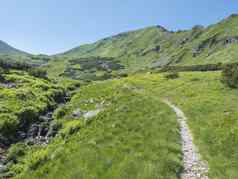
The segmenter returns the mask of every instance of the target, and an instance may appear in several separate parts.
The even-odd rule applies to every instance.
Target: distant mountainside
[[[34,65],[41,65],[46,63],[52,58],[49,56],[41,54],[37,55],[33,55],[29,53],[19,50],[11,46],[5,42],[0,40],[0,61],[3,61],[9,63],[14,63],[18,62],[22,63],[26,63]]]
[[[0,54],[16,55],[26,55],[29,54],[25,52],[17,49],[9,45],[5,42],[0,40]]]
[[[68,51],[62,54],[58,55],[58,57],[67,58],[76,58],[97,56],[100,57],[109,57],[118,61],[130,69],[138,69],[146,67],[154,67],[168,65],[183,65],[202,64],[215,63],[238,62],[238,14],[234,14],[216,24],[207,27],[197,26],[193,27],[191,30],[187,30],[174,32],[167,30],[160,26],[155,26],[129,32],[118,34],[118,35],[100,40],[92,44],[83,45]]]

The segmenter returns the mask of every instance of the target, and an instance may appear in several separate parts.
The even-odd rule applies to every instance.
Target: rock
[[[46,136],[49,130],[49,128],[47,127],[42,127],[39,131],[38,136]]]
[[[0,87],[9,88],[15,88],[18,86],[14,83],[7,82],[5,83],[0,83]]]
[[[27,134],[26,133],[22,131],[18,131],[17,134],[16,134],[18,139],[21,140],[25,139],[27,136]]]
[[[82,110],[78,108],[78,109],[75,110],[72,114],[72,115],[74,118],[78,118],[82,117],[83,113],[83,111]]]
[[[33,138],[37,136],[39,129],[39,125],[38,124],[35,124],[31,125],[31,126],[27,133],[27,137],[29,138],[33,137]]]
[[[224,39],[221,40],[224,45],[226,46],[230,44],[234,44],[238,43],[238,37],[236,36],[232,37],[228,37]]]
[[[95,116],[100,112],[102,111],[102,109],[98,109],[96,110],[88,111],[88,112],[83,115],[83,116],[86,120],[91,118]]]

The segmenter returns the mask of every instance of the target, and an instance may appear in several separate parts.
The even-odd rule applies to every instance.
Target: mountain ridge
[[[6,42],[1,40],[0,41],[0,54],[16,55],[26,55],[30,53],[25,52],[14,47],[13,47]]]
[[[198,25],[189,30],[170,31],[161,26],[153,26],[132,31],[121,33],[110,37],[104,38],[91,44],[82,45],[58,55],[58,56],[70,58],[77,58],[94,56],[107,57],[111,57],[115,58],[125,65],[129,62],[131,66],[147,67],[156,65],[159,66],[174,64],[172,65],[185,65],[202,64],[224,62],[236,62],[236,52],[238,41],[238,14],[232,14],[230,16],[215,24],[205,27]],[[228,51],[232,51],[235,55],[229,55]],[[219,54],[223,54],[220,57]]]

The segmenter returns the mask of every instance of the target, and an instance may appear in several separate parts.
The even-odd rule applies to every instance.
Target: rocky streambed
[[[14,140],[9,140],[0,135],[0,178],[3,178],[2,177],[6,171],[6,166],[8,162],[6,157],[7,151],[11,146],[13,144],[19,143],[20,142],[25,144],[29,146],[38,145],[47,145],[52,138],[55,137],[60,127],[55,121],[53,117],[53,115],[54,111],[63,105],[64,105],[71,99],[70,95],[66,94],[64,95],[60,101],[56,106],[57,107],[53,107],[44,113],[38,116],[34,121],[34,122],[29,125],[24,125],[18,129],[14,138]],[[5,177],[8,178],[10,177]]]

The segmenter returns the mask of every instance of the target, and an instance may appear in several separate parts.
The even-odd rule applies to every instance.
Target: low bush
[[[28,71],[30,75],[34,76],[35,77],[40,78],[47,79],[47,71],[39,68],[30,68]]]
[[[170,72],[165,75],[165,78],[168,79],[174,79],[179,78],[179,73],[174,71],[175,72]]]
[[[20,119],[22,127],[23,126],[27,126],[37,119],[38,115],[39,115],[37,110],[33,107],[24,107],[26,108],[22,108],[19,113],[18,116],[19,120]]]
[[[183,66],[165,66],[161,69],[158,71],[161,72],[178,71],[178,72],[189,71],[219,71],[223,69],[224,65],[222,63],[218,63],[216,64],[211,64],[199,65]]]
[[[11,146],[12,147],[8,150],[7,159],[9,161],[13,161],[14,163],[17,162],[17,158],[23,156],[25,154],[27,147],[24,143],[17,143],[19,144],[15,144]]]
[[[59,119],[64,117],[67,113],[69,109],[65,106],[60,106],[60,107],[56,109],[53,115],[55,119]]]
[[[238,64],[229,64],[231,65],[227,65],[223,68],[222,75],[222,82],[226,84],[228,86],[232,88],[238,88]]]
[[[0,130],[2,135],[10,137],[12,135],[13,135],[17,128],[19,124],[19,121],[18,121],[16,116],[9,114],[0,114]]]

